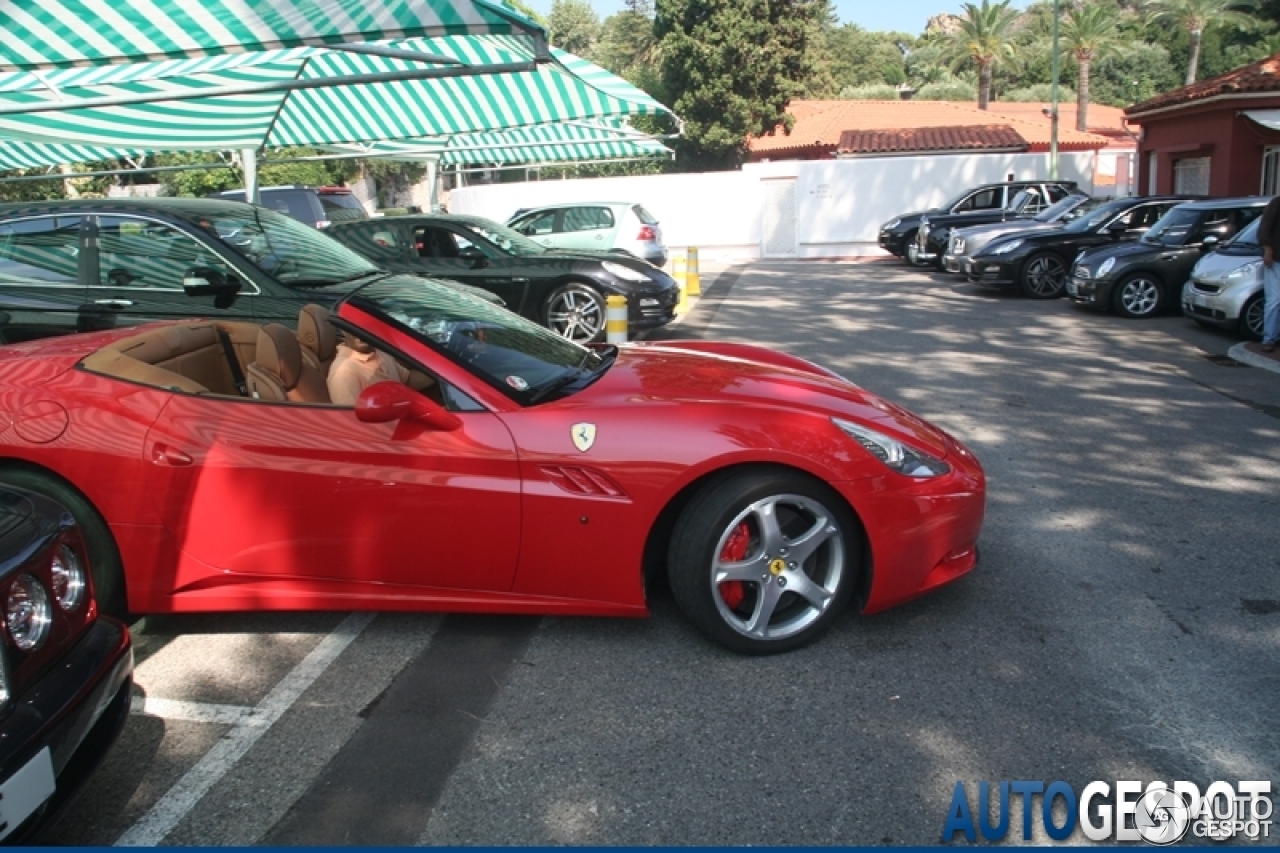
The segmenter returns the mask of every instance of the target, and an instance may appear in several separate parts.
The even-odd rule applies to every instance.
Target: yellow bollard
[[[678,316],[687,313],[690,307],[686,292],[686,287],[682,284],[678,284],[678,299],[673,312]]]
[[[672,271],[671,276],[681,287],[683,291],[687,284],[687,274],[686,259],[684,255],[679,255],[672,258]]]
[[[613,344],[627,342],[628,334],[627,303],[625,296],[615,294],[607,296],[606,329],[606,342]]]
[[[699,268],[698,251],[697,247],[689,247],[687,250],[687,259],[685,289],[689,297],[696,297],[701,295]]]

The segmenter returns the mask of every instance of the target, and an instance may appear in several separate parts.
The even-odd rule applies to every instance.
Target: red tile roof
[[[995,125],[951,126],[885,130],[844,131],[841,135],[837,149],[837,154],[905,153],[959,150],[1028,150],[1029,144],[1019,133],[1007,125]]]
[[[1280,53],[1265,59],[1166,93],[1129,107],[1124,112],[1126,117],[1138,122],[1143,114],[1168,108],[1207,100],[1218,96],[1257,93],[1280,92]]]

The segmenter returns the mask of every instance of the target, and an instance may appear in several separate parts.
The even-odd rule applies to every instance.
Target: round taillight
[[[49,633],[52,617],[51,604],[47,593],[38,580],[30,575],[22,574],[13,580],[8,593],[6,607],[6,627],[15,645],[23,651],[32,651],[39,647]]]
[[[65,611],[75,611],[84,600],[86,588],[86,576],[83,564],[79,556],[69,545],[63,544],[56,550],[51,566],[52,593],[59,606]]]

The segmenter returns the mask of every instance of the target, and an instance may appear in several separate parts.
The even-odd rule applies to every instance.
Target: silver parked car
[[[1259,218],[1214,251],[1201,258],[1196,264],[1182,292],[1183,313],[1202,324],[1235,329],[1244,337],[1261,340],[1263,332],[1264,302],[1262,287],[1262,249],[1258,242]]]
[[[646,208],[639,204],[628,202],[600,202],[596,203],[570,203],[519,210],[506,225],[547,248],[625,252],[660,267],[666,263],[668,256],[659,222]]]
[[[1014,232],[1033,232],[1059,228],[1102,203],[1082,193],[1073,193],[1053,204],[1029,220],[1012,220],[964,227],[953,230],[946,254],[943,259],[945,269],[950,272],[968,275],[974,254],[996,239]]]

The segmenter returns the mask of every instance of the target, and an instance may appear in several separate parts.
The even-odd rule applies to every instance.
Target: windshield
[[[1257,249],[1261,247],[1258,241],[1258,235],[1261,219],[1259,218],[1252,222],[1236,235],[1225,243],[1223,248],[1238,248]]]
[[[519,256],[535,256],[548,252],[546,248],[507,226],[479,217],[466,217],[459,220],[460,224],[508,254]]]
[[[586,348],[485,300],[436,283],[424,281],[411,289],[389,282],[376,282],[362,288],[350,298],[351,304],[400,325],[426,345],[445,354],[498,390],[526,405],[580,389],[605,371],[616,354],[616,348],[600,350]]]
[[[1092,208],[1098,206],[1099,202],[1080,195],[1073,195],[1064,198],[1050,206],[1034,217],[1034,221],[1050,223],[1074,220]]]
[[[295,286],[323,286],[380,272],[369,261],[321,232],[290,217],[268,209],[247,206],[235,208],[232,212],[200,216],[194,223],[215,235],[265,273],[283,284]]]
[[[1131,202],[1123,200],[1115,200],[1109,202],[1092,205],[1088,208],[1088,212],[1078,218],[1074,219],[1065,226],[1064,231],[1072,233],[1081,233],[1091,231],[1108,221],[1116,215],[1123,212],[1132,206]]]
[[[1172,246],[1184,245],[1201,217],[1201,211],[1177,207],[1172,209],[1154,224],[1140,240],[1145,243]]]

